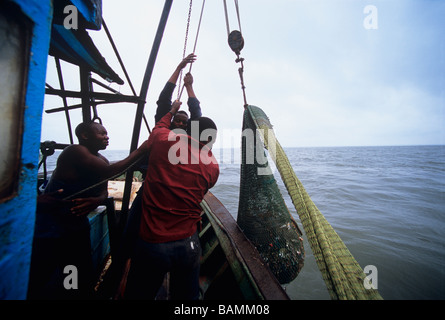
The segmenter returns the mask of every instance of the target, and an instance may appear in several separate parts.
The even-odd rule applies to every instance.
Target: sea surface
[[[398,146],[394,147],[348,147],[284,148],[296,174],[315,204],[333,227],[362,268],[369,265],[376,266],[378,291],[384,299],[398,300],[413,299],[445,299],[445,146]],[[292,299],[330,299],[307,240],[305,242],[306,259],[304,267],[296,279],[285,288]],[[239,164],[225,164],[228,152],[223,152],[220,179],[212,191],[235,217],[238,209],[239,185]],[[298,215],[276,170],[275,175],[289,210],[303,231]],[[237,159],[238,155],[234,154],[232,158]]]
[[[377,288],[382,297],[389,300],[420,300],[445,299],[445,146],[388,146],[384,147],[338,147],[284,148],[296,174],[315,204],[333,227],[362,268],[373,265],[377,271]],[[240,177],[239,150],[214,150],[220,164],[220,177],[212,191],[236,219],[238,207]],[[291,299],[330,299],[309,245],[304,234],[306,255],[304,267],[296,279],[285,287]],[[272,166],[279,186],[290,211],[304,233],[300,220],[276,169]],[[110,160],[118,160],[128,156],[128,151],[106,151],[102,153]]]

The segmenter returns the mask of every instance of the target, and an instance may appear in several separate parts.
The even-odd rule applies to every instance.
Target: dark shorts
[[[148,243],[142,240],[138,240],[134,253],[131,260],[131,265],[127,281],[126,289],[124,295],[126,299],[154,299],[161,285],[167,272],[170,272],[170,292],[172,300],[197,300],[199,297],[199,279],[201,248],[198,233],[185,239],[163,243]]]

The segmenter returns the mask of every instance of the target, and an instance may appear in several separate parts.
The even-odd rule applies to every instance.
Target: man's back
[[[186,135],[181,134],[177,135],[165,127],[154,129],[149,140],[150,150],[149,168],[144,185],[143,200],[143,217],[141,225],[141,238],[148,242],[162,242],[173,241],[191,236],[196,230],[196,224],[200,219],[200,203],[207,192],[217,181],[219,174],[219,167],[216,160],[208,148],[199,144],[196,140]],[[169,121],[164,117],[162,120]]]

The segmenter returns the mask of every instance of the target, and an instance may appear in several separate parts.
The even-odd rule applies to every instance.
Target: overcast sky
[[[270,118],[279,141],[284,147],[445,144],[445,108],[445,1],[407,0],[375,1],[287,0],[239,0],[241,24],[245,45],[241,55],[244,59],[244,76],[248,103],[262,108]],[[227,31],[222,0],[206,0],[196,52],[198,59],[191,70],[195,80],[194,87],[204,114],[215,120],[225,147],[239,144],[239,134],[242,124],[243,100],[236,57],[227,44]],[[136,91],[139,93],[149,54],[164,3],[160,0],[108,0],[103,2],[103,16],[118,48]],[[182,58],[189,0],[174,0],[148,92],[145,114],[152,128],[157,98],[165,83]],[[110,134],[110,149],[129,149],[136,107],[132,104],[118,104],[114,106],[98,106],[98,112]],[[63,114],[53,115],[44,116],[42,139],[68,143],[68,134],[57,129],[63,122]],[[121,77],[125,78],[103,30],[91,31],[89,33],[107,61]],[[187,53],[191,52],[194,45],[202,0],[194,0],[190,27]],[[77,68],[63,63],[66,89],[78,90]],[[233,0],[227,0],[230,29],[239,29]],[[48,65],[48,83],[58,88],[51,56]],[[47,98],[45,108],[62,106],[61,100]],[[132,93],[127,85],[109,84],[113,88],[127,94]],[[80,116],[75,112],[72,117],[74,127],[80,122]],[[141,139],[145,139],[149,132],[143,127]],[[185,110],[187,96],[184,91],[182,99]],[[69,103],[79,103],[73,99]]]

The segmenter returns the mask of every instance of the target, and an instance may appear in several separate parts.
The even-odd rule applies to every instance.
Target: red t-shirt
[[[141,218],[140,236],[145,242],[157,243],[173,241],[186,238],[194,234],[197,229],[197,223],[200,219],[201,208],[200,203],[209,189],[215,185],[219,175],[219,166],[210,149],[202,145],[202,149],[196,148],[198,142],[189,136],[182,134],[176,134],[169,129],[172,117],[170,111],[157,123],[148,140],[150,154],[143,192],[142,219]]]

